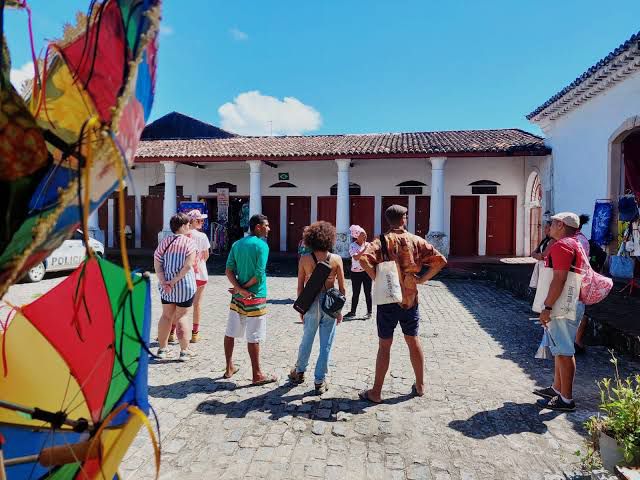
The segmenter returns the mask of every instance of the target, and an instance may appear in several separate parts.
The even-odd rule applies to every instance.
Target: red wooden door
[[[487,255],[494,255],[498,256],[515,254],[516,221],[516,196],[489,196],[487,199],[487,234],[486,245]]]
[[[162,230],[163,224],[163,197],[153,196],[142,196],[142,220],[141,243],[143,248],[149,248],[156,249],[158,242],[158,233]]]
[[[262,213],[268,217],[270,228],[270,232],[268,238],[268,243],[271,251],[280,252],[280,196],[262,196]]]
[[[305,226],[309,225],[310,221],[310,216],[311,198],[308,196],[287,196],[287,251],[292,252],[297,252],[298,244],[302,237],[303,231]]]
[[[326,221],[330,223],[335,226],[336,224],[336,208],[337,210],[336,196],[326,196],[322,197],[318,197],[317,208],[317,221]]]
[[[385,215],[385,210],[390,206],[396,204],[401,205],[408,208],[408,196],[383,196],[382,201],[381,218],[382,232],[385,232],[389,230],[389,226],[386,220]]]
[[[350,218],[351,224],[356,224],[361,226],[367,233],[369,239],[372,239],[374,234],[374,219],[375,201],[373,196],[352,196],[350,199]]]
[[[450,226],[450,249],[451,255],[462,256],[476,256],[478,252],[479,197],[475,196],[451,196],[451,203]]]
[[[416,196],[416,205],[415,220],[416,230],[415,234],[420,237],[425,238],[429,231],[430,211],[430,196]]]

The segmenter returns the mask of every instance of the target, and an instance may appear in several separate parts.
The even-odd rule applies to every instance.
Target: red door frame
[[[286,215],[287,221],[287,251],[292,252],[297,252],[297,247],[302,235],[302,229],[310,223],[311,203],[311,196],[287,196],[287,211]],[[290,204],[292,200],[302,200],[308,205],[308,215],[307,219],[302,221],[303,225],[292,225],[292,220],[291,216],[292,210]],[[295,238],[292,234],[292,230],[296,229],[296,233]]]
[[[501,199],[510,199],[513,201],[512,216],[512,226],[511,253],[505,255],[516,255],[516,247],[517,225],[517,195],[488,195],[487,198],[487,219],[486,240],[485,238],[486,245],[486,249],[487,255],[492,255],[489,250],[489,217],[488,213],[489,209],[489,200],[498,198]]]
[[[386,220],[385,215],[385,210],[391,205],[395,204],[399,204],[405,206],[408,210],[409,204],[409,196],[382,196],[381,201],[381,228],[383,233],[389,230],[389,227]],[[385,200],[389,201],[385,207]],[[407,214],[412,215],[413,213],[412,211]]]
[[[337,196],[319,196],[317,199],[317,221],[323,220],[328,222],[335,226],[336,224],[337,202]]]
[[[460,196],[451,196],[450,219],[450,231],[451,251],[451,255],[458,255],[458,253],[454,251],[455,247],[453,240],[453,233],[455,226],[453,219],[454,209],[454,203],[456,199],[473,199],[475,204],[476,213],[475,218],[474,253],[470,256],[478,256],[479,246],[479,214],[480,206],[479,202],[480,198],[479,196],[467,195],[462,195]]]
[[[280,218],[280,196],[262,196],[262,213],[268,217],[270,228],[270,232],[267,240],[271,251],[280,252],[280,233],[281,229]],[[269,208],[265,208],[265,205],[269,205]]]
[[[416,196],[415,219],[415,225],[416,235],[420,236],[423,238],[425,238],[429,231],[430,217],[430,207],[431,197],[427,195],[420,195]],[[419,216],[419,203],[423,201],[426,203],[426,215]],[[423,226],[424,223],[424,229],[419,229],[419,226]],[[420,218],[425,219],[425,221],[419,221]]]

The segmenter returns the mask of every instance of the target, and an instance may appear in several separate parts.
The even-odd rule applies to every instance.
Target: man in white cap
[[[563,317],[555,318],[551,316],[554,304],[560,298],[570,270],[580,274],[587,266],[583,264],[583,257],[580,253],[581,246],[575,236],[580,227],[580,219],[575,213],[563,212],[552,216],[550,234],[556,241],[550,248],[546,261],[547,266],[553,268],[553,278],[539,318],[542,325],[547,327],[549,334],[553,341],[550,348],[555,360],[555,372],[553,384],[546,388],[533,390],[535,394],[544,398],[537,402],[538,407],[561,411],[574,411],[576,407],[573,398],[573,384],[576,368],[574,343],[576,336],[577,329],[584,312],[584,304],[578,302],[575,319]]]
[[[194,266],[197,290],[194,297],[193,308],[193,322],[191,343],[195,343],[199,341],[199,327],[201,315],[201,299],[206,285],[208,281],[208,275],[206,263],[209,257],[210,249],[210,243],[206,234],[201,231],[204,225],[204,221],[207,217],[207,214],[203,214],[197,209],[193,209],[187,213],[190,219],[190,223],[191,229],[189,235],[196,245],[197,249],[196,260]]]

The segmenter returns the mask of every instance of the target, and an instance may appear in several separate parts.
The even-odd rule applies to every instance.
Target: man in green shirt
[[[277,376],[264,374],[261,370],[259,361],[260,351],[260,344],[266,339],[266,301],[267,297],[266,270],[269,248],[266,240],[270,229],[268,218],[261,214],[256,214],[249,219],[250,235],[239,240],[233,244],[226,263],[226,275],[232,286],[229,290],[232,296],[224,344],[226,367],[224,378],[231,378],[239,369],[234,366],[232,357],[236,338],[246,338],[252,366],[252,378],[254,386],[277,381]]]

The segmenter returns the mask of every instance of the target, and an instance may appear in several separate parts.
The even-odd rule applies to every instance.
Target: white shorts
[[[250,316],[241,315],[237,312],[231,309],[229,312],[227,327],[225,335],[234,338],[246,338],[247,343],[263,343],[266,338],[266,315],[250,317]]]

